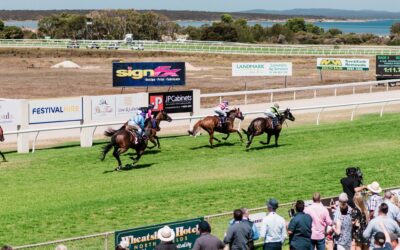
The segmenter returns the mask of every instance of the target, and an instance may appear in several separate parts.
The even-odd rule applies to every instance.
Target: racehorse
[[[3,130],[1,126],[0,127],[0,142],[3,142],[5,140]],[[0,156],[2,157],[3,161],[4,162],[6,162],[7,161],[3,153],[0,151]]]
[[[290,109],[287,109],[278,117],[279,121],[279,125],[275,126],[274,130],[273,128],[272,130],[272,119],[268,117],[260,117],[253,120],[250,124],[247,131],[243,129],[241,130],[247,135],[248,141],[246,147],[247,148],[249,148],[255,136],[258,136],[264,133],[267,133],[268,137],[267,136],[267,141],[266,143],[262,142],[260,143],[267,145],[270,143],[271,136],[274,135],[275,137],[275,146],[278,146],[278,140],[280,133],[282,129],[282,125],[285,121],[287,119],[291,121],[295,121],[295,117],[293,115],[290,111]]]
[[[188,131],[189,135],[195,136],[199,133],[201,129],[203,129],[208,132],[209,136],[210,136],[209,141],[212,149],[213,147],[213,139],[219,142],[221,142],[220,140],[214,137],[214,132],[222,133],[228,135],[222,140],[226,140],[229,138],[230,134],[236,132],[239,136],[243,143],[243,139],[241,133],[236,129],[234,129],[234,122],[235,118],[242,120],[245,118],[239,108],[230,110],[227,114],[227,116],[225,124],[219,126],[220,118],[216,116],[208,116],[201,120],[197,122],[194,126],[192,131]]]
[[[137,144],[135,144],[136,139],[137,135],[125,129],[125,126],[122,126],[120,129],[116,130],[110,128],[104,132],[104,136],[111,137],[111,142],[109,143],[103,148],[101,161],[104,161],[106,154],[114,147],[113,155],[118,162],[118,167],[114,170],[121,170],[122,166],[122,163],[119,156],[127,151],[131,148],[135,150],[138,156],[134,159],[133,164],[137,163],[143,154],[147,146],[148,137],[144,137],[143,139],[139,140]]]
[[[171,122],[172,120],[172,118],[168,115],[166,111],[162,110],[154,117],[156,125],[155,128],[153,127],[152,120],[150,119],[146,119],[145,124],[145,130],[147,130],[149,139],[152,143],[154,146],[148,148],[151,149],[157,146],[158,148],[159,149],[160,149],[160,145],[159,138],[156,134],[160,130],[158,129],[161,121],[166,121]]]

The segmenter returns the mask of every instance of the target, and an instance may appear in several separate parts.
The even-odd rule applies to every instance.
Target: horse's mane
[[[237,110],[237,108],[235,108],[233,109],[228,111],[227,115],[229,116],[230,115],[233,113],[235,113]]]

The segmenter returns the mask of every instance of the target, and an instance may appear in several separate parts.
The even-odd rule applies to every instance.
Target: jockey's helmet
[[[225,101],[224,99],[223,104],[228,105],[229,105],[229,103],[226,99]]]
[[[275,103],[274,106],[275,108],[279,109],[280,108],[278,103]]]

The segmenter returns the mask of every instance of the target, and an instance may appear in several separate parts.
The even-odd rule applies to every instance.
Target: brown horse
[[[4,137],[4,133],[2,128],[0,125],[0,142],[2,142],[6,139]],[[6,162],[7,161],[3,153],[0,151],[0,156],[2,157],[3,161],[4,162]]]
[[[213,139],[219,142],[221,142],[220,140],[214,137],[214,132],[222,133],[228,135],[222,140],[226,140],[229,138],[230,134],[236,132],[239,136],[242,142],[243,140],[241,133],[236,129],[234,129],[234,122],[235,118],[242,120],[245,118],[239,108],[231,110],[227,113],[226,123],[220,127],[220,118],[216,116],[208,116],[201,120],[197,122],[194,126],[192,131],[188,131],[189,135],[195,136],[199,133],[202,128],[207,131],[210,137],[209,141],[212,149],[213,147]]]
[[[295,118],[291,112],[290,113],[290,109],[286,109],[281,115],[278,119],[280,124],[276,126],[273,130],[272,127],[272,119],[268,117],[260,117],[253,120],[250,124],[247,131],[243,129],[241,130],[247,135],[248,141],[246,147],[247,148],[249,148],[255,136],[258,136],[264,133],[267,133],[268,137],[267,136],[267,141],[266,143],[262,142],[260,143],[268,145],[270,142],[271,136],[274,135],[275,137],[275,146],[278,146],[278,140],[280,133],[282,129],[282,125],[285,121],[287,119],[291,121],[295,121]]]
[[[148,148],[151,149],[155,147],[158,146],[158,149],[160,149],[160,146],[159,137],[156,135],[159,130],[158,129],[161,121],[166,121],[171,122],[172,120],[172,118],[168,115],[166,111],[162,110],[154,117],[156,125],[154,129],[151,119],[146,119],[145,124],[145,130],[147,130],[149,139],[152,143],[154,146]]]
[[[141,140],[139,140],[138,144],[135,144],[136,139],[136,135],[126,130],[124,126],[117,130],[115,130],[110,128],[104,132],[105,136],[111,137],[111,142],[109,143],[103,148],[101,161],[104,161],[106,154],[114,147],[113,155],[118,162],[118,167],[114,170],[121,170],[122,166],[122,163],[119,156],[127,151],[131,148],[135,150],[138,156],[134,159],[133,164],[137,163],[143,154],[147,146],[148,138],[149,137],[145,137]]]

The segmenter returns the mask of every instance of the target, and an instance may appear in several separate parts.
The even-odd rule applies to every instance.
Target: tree
[[[3,29],[2,34],[2,36],[6,39],[22,39],[24,35],[24,34],[21,28],[20,27],[12,26],[7,26]]]
[[[194,40],[200,40],[202,35],[202,33],[201,28],[198,28],[193,26],[189,26],[184,29],[184,33],[189,35],[189,39]]]
[[[304,19],[302,18],[291,18],[285,23],[285,27],[295,33],[302,31],[306,31],[306,24]]]
[[[224,23],[229,24],[233,23],[234,19],[233,18],[230,14],[223,14],[221,17],[221,21]]]
[[[391,27],[391,34],[400,34],[400,23],[394,23]]]
[[[327,33],[331,35],[331,36],[335,36],[339,35],[343,33],[340,29],[334,28],[332,28],[328,30]]]
[[[311,23],[307,23],[306,26],[306,32],[315,34],[319,35],[324,33],[324,29],[315,25]]]
[[[216,41],[222,41],[237,42],[238,40],[238,34],[236,29],[232,25],[222,22],[215,22],[217,23],[214,23],[210,26],[205,26],[202,31],[202,33],[201,40]]]
[[[0,19],[0,31],[2,31],[3,30],[5,26],[4,22]]]

